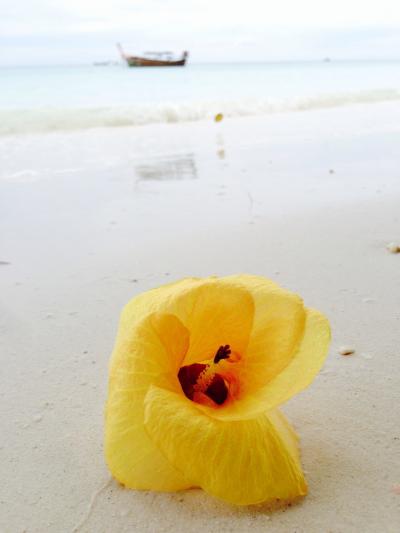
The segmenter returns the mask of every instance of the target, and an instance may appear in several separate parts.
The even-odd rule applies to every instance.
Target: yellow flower
[[[109,394],[106,409],[105,453],[108,465],[115,478],[128,488],[174,491],[197,486],[222,500],[241,505],[265,502],[276,498],[290,500],[306,494],[307,487],[300,464],[296,433],[276,407],[310,384],[323,364],[330,340],[329,323],[319,312],[305,308],[300,298],[261,276],[237,275],[223,278],[187,279],[155,289],[134,298],[123,310],[118,336],[110,365]]]

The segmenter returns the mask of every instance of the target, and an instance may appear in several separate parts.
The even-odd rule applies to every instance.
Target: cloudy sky
[[[121,41],[130,52],[139,52],[145,50],[190,50],[192,61],[295,60],[320,59],[327,56],[339,59],[400,59],[400,0],[248,0],[241,2],[233,0],[0,0],[0,65],[17,65],[84,63],[106,59],[118,59],[114,42]]]

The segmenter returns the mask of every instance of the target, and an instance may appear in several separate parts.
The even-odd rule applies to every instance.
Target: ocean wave
[[[0,110],[0,135],[11,135],[87,129],[94,128],[138,126],[155,123],[172,123],[196,121],[214,117],[216,113],[222,113],[227,117],[236,117],[258,115],[265,115],[273,113],[300,111],[337,107],[351,104],[370,103],[400,100],[400,90],[389,89],[318,96],[300,99],[284,100],[271,100],[249,99],[238,101],[219,101],[207,102],[148,104],[98,108],[81,108],[77,109],[63,108],[51,108],[8,110]]]

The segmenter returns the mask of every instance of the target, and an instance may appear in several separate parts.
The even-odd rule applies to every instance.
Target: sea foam
[[[216,113],[223,113],[225,117],[236,117],[258,115],[265,115],[282,112],[293,112],[336,107],[353,104],[362,104],[400,100],[400,90],[388,89],[322,95],[299,99],[274,100],[270,99],[253,99],[181,103],[144,104],[93,108],[47,108],[0,110],[0,135],[12,135],[98,128],[138,126],[156,123],[174,123],[196,121],[213,118]]]

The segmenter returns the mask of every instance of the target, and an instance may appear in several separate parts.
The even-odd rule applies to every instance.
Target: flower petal
[[[205,281],[200,278],[184,278],[184,279],[155,288],[139,294],[130,300],[125,306],[122,312],[120,320],[120,329],[124,326],[128,329],[133,327],[133,325],[153,313],[162,313],[173,314],[172,310],[175,300],[188,291],[202,285]]]
[[[204,413],[220,420],[242,420],[251,418],[275,408],[308,386],[313,380],[323,365],[328,351],[330,340],[330,329],[328,320],[319,312],[311,309],[306,309],[306,317],[303,336],[300,343],[288,365],[277,375],[263,386],[253,390],[249,387],[244,396],[229,404],[218,409],[213,409],[202,405],[198,406]]]
[[[111,362],[108,400],[106,408],[106,424],[105,447],[106,459],[111,472],[121,483],[130,488],[174,491],[192,486],[165,458],[149,438],[144,428],[144,398],[152,382],[176,390],[181,390],[176,375],[189,343],[188,332],[174,316],[154,314],[140,322],[132,325],[128,322],[122,322]]]
[[[295,355],[297,347],[302,338],[304,331],[306,312],[301,298],[295,294],[283,289],[269,280],[259,276],[242,275],[238,276],[230,276],[230,281],[234,280],[248,289],[252,296],[255,304],[255,313],[251,335],[244,359],[243,377],[247,383],[245,394],[249,388],[255,390],[269,382],[288,365]]]
[[[229,276],[224,279],[226,283],[245,288],[251,294],[255,307],[253,323],[249,341],[244,357],[240,364],[240,376],[241,390],[239,398],[235,401],[225,405],[220,409],[211,411],[206,405],[201,409],[210,416],[224,420],[234,420],[249,418],[267,410],[260,402],[259,398],[273,380],[291,364],[297,353],[305,332],[305,325],[307,313],[301,298],[295,294],[281,288],[270,280],[260,276],[243,274]]]
[[[259,503],[277,498],[289,500],[305,494],[307,489],[299,461],[296,439],[293,431],[280,413],[275,411],[252,420],[238,421],[223,421],[211,418],[201,412],[195,404],[181,395],[152,385],[146,397],[145,427],[154,443],[164,454],[168,461],[196,486],[221,499],[234,504],[243,505]]]
[[[229,345],[233,351],[243,354],[248,344],[254,316],[254,301],[246,288],[233,284],[223,278],[219,279],[207,278],[203,285],[191,290],[186,293],[184,298],[177,302],[174,312],[190,332],[190,347],[183,363],[187,365],[213,358],[220,345]]]
[[[304,331],[304,335],[294,357],[288,366],[273,379],[264,386],[253,393],[249,393],[238,408],[248,417],[254,416],[261,412],[268,411],[283,403],[296,394],[307,387],[313,380],[320,370],[325,360],[328,351],[330,340],[330,330],[329,323],[325,316],[315,310],[307,309]]]
[[[230,278],[222,278],[211,277],[202,279],[194,278],[189,278],[149,291],[138,296],[126,305],[120,321],[129,328],[139,319],[144,317],[153,312],[174,314],[190,332],[190,345],[184,363],[186,365],[213,358],[219,346],[229,344],[237,353],[244,353],[247,347],[252,326],[254,313],[254,300],[245,286],[230,282]]]

